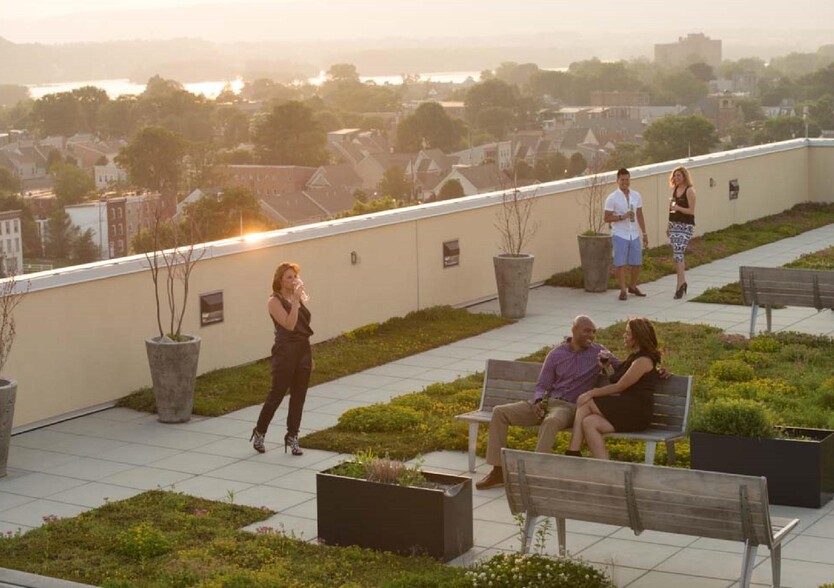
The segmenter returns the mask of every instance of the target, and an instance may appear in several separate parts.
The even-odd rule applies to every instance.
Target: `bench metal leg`
[[[781,582],[781,542],[771,548],[772,581],[774,588],[780,588]]]
[[[564,518],[556,518],[557,532],[559,554],[562,558],[566,556],[566,522]]]
[[[524,526],[522,530],[522,536],[521,540],[522,544],[521,552],[524,554],[528,553],[538,517],[536,516],[532,516],[528,513],[525,513],[525,519]]]
[[[741,588],[749,588],[751,580],[755,559],[757,549],[758,545],[751,545],[747,540],[744,547],[740,585]]]
[[[671,466],[675,464],[676,459],[675,448],[675,441],[665,441],[665,443],[667,454],[667,465]]]
[[[750,334],[749,335],[752,339],[755,335],[755,328],[757,316],[758,306],[755,302],[751,306]]]
[[[479,423],[475,422],[470,422],[469,427],[468,452],[469,472],[475,472],[476,453],[476,449],[478,433]]]
[[[654,465],[656,449],[657,442],[653,441],[647,441],[645,447],[645,464],[650,465]]]
[[[772,329],[772,320],[771,310],[772,310],[770,306],[765,306],[766,314],[767,332],[770,333]]]

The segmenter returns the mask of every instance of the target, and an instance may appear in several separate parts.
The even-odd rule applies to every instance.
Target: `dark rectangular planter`
[[[769,503],[814,508],[820,508],[834,496],[834,431],[829,430],[782,427],[791,435],[800,435],[810,438],[805,440],[787,438],[777,439],[763,439],[745,438],[696,432],[690,434],[691,469],[696,469],[767,477]]]
[[[317,474],[317,511],[319,540],[325,544],[344,546],[352,545],[410,555],[422,553],[448,562],[473,547],[472,487],[470,478],[427,472],[423,472],[428,481],[454,485],[446,489],[421,488],[379,483],[329,474],[326,470]]]

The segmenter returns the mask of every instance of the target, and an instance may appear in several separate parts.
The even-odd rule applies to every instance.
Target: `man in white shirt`
[[[639,193],[630,189],[630,172],[624,168],[620,168],[617,173],[618,188],[606,198],[604,209],[604,220],[612,225],[613,261],[620,287],[619,300],[627,300],[629,293],[638,296],[646,296],[637,287],[642,264],[642,246],[648,246],[648,240],[642,208],[642,200]],[[626,289],[626,267],[630,267],[630,285]]]

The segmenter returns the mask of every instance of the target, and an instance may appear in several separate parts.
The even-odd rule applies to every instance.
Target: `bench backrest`
[[[834,308],[834,271],[811,270],[807,269],[773,268],[742,266],[739,270],[744,304],[764,306],[782,305],[808,307],[820,310],[824,308]]]
[[[532,400],[537,380],[543,364],[533,362],[529,362],[489,359],[487,361],[480,410],[491,410],[496,406],[522,400]]]
[[[687,427],[692,389],[692,376],[684,376],[674,375],[665,380],[660,380],[654,393],[654,405],[652,421],[649,428],[663,430],[684,432]]]
[[[503,449],[502,454],[507,499],[512,513],[527,513],[533,516],[547,516],[631,527],[636,532],[650,530],[729,540],[749,540],[751,544],[772,546],[772,539],[766,478],[713,472],[636,464]]]

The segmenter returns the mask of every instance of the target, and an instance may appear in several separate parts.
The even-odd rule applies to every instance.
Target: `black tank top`
[[[275,329],[275,340],[276,344],[287,342],[302,341],[307,341],[313,332],[310,326],[311,314],[309,310],[302,302],[299,307],[298,318],[294,329],[291,331],[285,328],[281,325],[269,314]],[[277,298],[287,313],[291,313],[291,304],[278,294],[273,293],[273,296]]]
[[[684,213],[679,211],[670,212],[669,217],[669,221],[693,225],[695,224],[695,219],[694,215]],[[672,199],[676,205],[685,208],[689,208],[689,203],[687,193],[689,188],[687,187],[682,196],[676,196],[676,188],[672,188]]]

